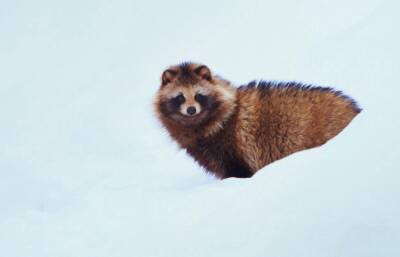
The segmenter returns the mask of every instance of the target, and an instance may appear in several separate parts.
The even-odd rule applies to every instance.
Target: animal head
[[[210,69],[205,65],[193,63],[183,63],[178,65],[172,66],[163,72],[161,78],[161,85],[156,100],[156,105],[157,111],[161,120],[173,125],[188,127],[197,127],[218,122],[223,122],[226,115],[230,115],[230,110],[233,105],[234,108],[236,93],[235,89],[230,86],[228,82],[221,79],[213,75]]]

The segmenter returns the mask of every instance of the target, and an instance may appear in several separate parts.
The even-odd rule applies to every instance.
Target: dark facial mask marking
[[[202,94],[198,93],[195,95],[195,99],[200,105],[205,106],[208,100],[208,97]]]
[[[173,106],[178,107],[185,102],[185,97],[181,94],[171,99],[170,102],[171,102]]]

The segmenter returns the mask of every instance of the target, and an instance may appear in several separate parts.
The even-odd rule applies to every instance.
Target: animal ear
[[[197,74],[197,75],[206,80],[210,81],[212,78],[211,72],[209,68],[207,66],[203,65],[202,65],[198,67],[193,71]]]
[[[163,86],[171,82],[176,78],[177,73],[178,72],[170,69],[168,69],[164,71],[162,75],[162,86]]]

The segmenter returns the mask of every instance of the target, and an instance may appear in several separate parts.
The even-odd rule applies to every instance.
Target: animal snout
[[[187,108],[187,112],[189,115],[193,115],[196,114],[196,110],[197,111],[195,107],[193,106],[191,106]]]

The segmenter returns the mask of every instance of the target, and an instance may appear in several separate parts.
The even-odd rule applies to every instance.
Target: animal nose
[[[187,108],[187,113],[190,115],[194,115],[196,112],[196,108],[192,106],[191,106]]]

